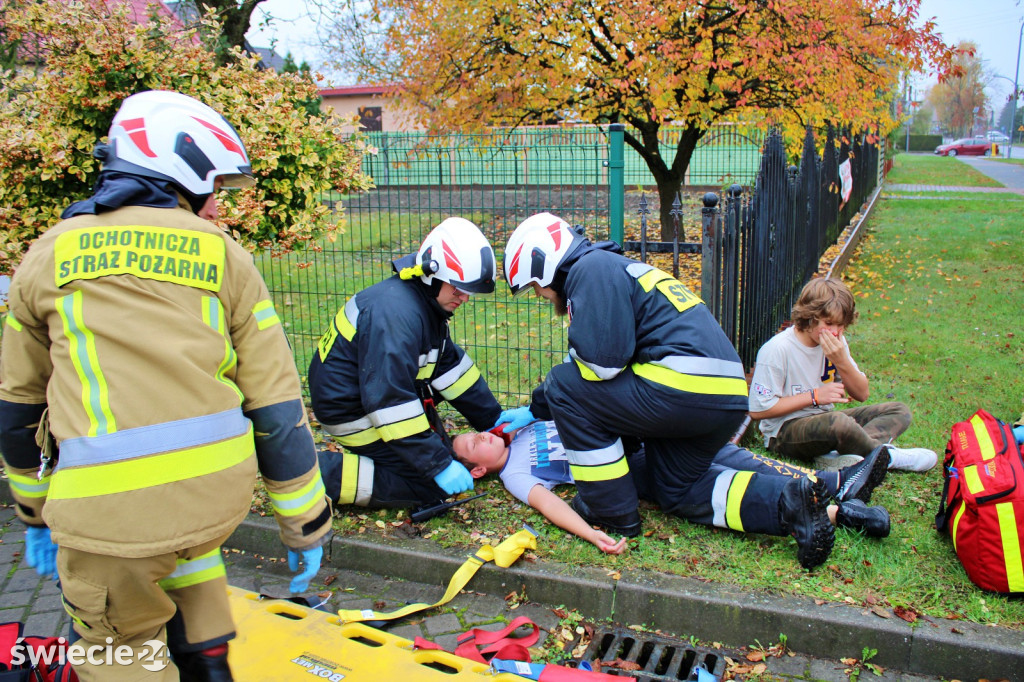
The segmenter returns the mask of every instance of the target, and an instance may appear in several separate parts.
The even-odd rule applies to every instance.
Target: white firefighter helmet
[[[518,295],[529,289],[529,285],[535,282],[543,288],[552,285],[558,267],[585,237],[574,229],[566,221],[550,213],[545,212],[531,216],[519,224],[510,237],[506,246],[504,264],[504,275],[513,295]]]
[[[98,147],[97,156],[102,159],[105,170],[114,170],[172,182],[193,195],[201,196],[213,194],[216,178],[220,177],[224,187],[247,187],[253,184],[252,169],[243,143],[234,128],[215,110],[191,97],[172,91],[146,91],[125,98],[114,118],[109,133],[109,145]]]
[[[415,261],[422,269],[422,281],[429,285],[436,279],[448,283],[464,293],[493,293],[495,286],[496,260],[492,247],[478,227],[471,221],[457,217],[449,217],[432,229],[421,245]]]

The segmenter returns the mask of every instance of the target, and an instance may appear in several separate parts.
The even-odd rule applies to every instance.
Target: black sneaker
[[[884,444],[876,447],[861,463],[839,470],[840,482],[835,498],[839,502],[843,502],[856,499],[868,504],[873,491],[885,478],[890,461],[889,446]]]
[[[827,488],[820,478],[813,476],[807,476],[799,479],[793,479],[785,485],[779,503],[780,515],[784,532],[795,537],[798,545],[798,562],[806,569],[812,569],[824,563],[830,554],[834,544],[834,527],[827,514]]]
[[[837,527],[849,528],[864,532],[868,537],[885,538],[890,534],[890,515],[884,507],[878,506],[868,506],[862,501],[858,499],[852,499],[839,503],[836,518]]]
[[[603,518],[595,515],[584,502],[578,493],[570,502],[570,506],[575,511],[589,524],[601,527],[606,533],[631,537],[637,537],[641,531],[641,520],[637,510],[620,516]]]

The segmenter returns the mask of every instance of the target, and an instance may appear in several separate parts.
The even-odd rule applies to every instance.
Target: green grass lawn
[[[982,407],[1005,420],[1014,420],[1022,410],[1020,370],[1024,363],[1024,341],[1019,290],[1024,263],[1019,217],[1022,204],[1016,196],[998,201],[917,198],[886,198],[876,209],[857,252],[844,277],[856,294],[861,319],[848,331],[852,353],[872,382],[871,402],[902,400],[913,409],[914,423],[899,443],[927,447],[942,453],[952,425]],[[795,544],[792,539],[747,535],[690,524],[644,505],[644,535],[629,542],[628,553],[614,558],[546,523],[540,515],[511,499],[495,479],[477,485],[492,495],[425,525],[425,537],[443,546],[469,546],[498,540],[528,522],[540,531],[536,554],[541,560],[616,570],[637,569],[669,573],[736,585],[752,590],[811,597],[820,600],[909,610],[925,617],[951,617],[1024,629],[1024,603],[981,592],[969,582],[948,541],[932,527],[942,483],[940,466],[925,474],[893,472],[876,492],[874,502],[887,506],[893,518],[892,536],[880,542],[840,529],[830,561],[812,573],[799,568]],[[890,182],[964,185],[974,172],[956,159],[909,155],[897,157],[897,174]],[[340,533],[391,532],[407,512],[348,509],[336,521]],[[753,426],[744,441],[756,450],[760,445]],[[556,320],[550,332],[555,339],[562,332]],[[529,370],[540,375],[546,369],[538,364]]]
[[[893,167],[887,177],[887,184],[909,184],[955,186],[1001,187],[1002,185],[954,157],[944,157],[920,154],[899,154],[895,157]]]

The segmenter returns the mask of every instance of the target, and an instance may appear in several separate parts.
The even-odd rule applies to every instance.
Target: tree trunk
[[[674,221],[671,214],[672,204],[683,185],[687,169],[698,141],[704,133],[703,129],[692,125],[682,131],[671,167],[667,165],[660,152],[658,140],[660,124],[648,122],[630,121],[640,133],[639,139],[626,132],[625,141],[638,152],[645,162],[653,177],[658,191],[659,201],[660,241],[672,242],[674,237]]]

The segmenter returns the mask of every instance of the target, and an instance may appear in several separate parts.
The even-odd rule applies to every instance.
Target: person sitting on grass
[[[605,553],[620,554],[625,550],[625,538],[615,539],[590,525],[567,503],[551,490],[558,485],[574,483],[565,452],[553,421],[536,421],[516,432],[509,445],[492,431],[456,435],[452,440],[456,458],[477,478],[498,472],[504,486],[514,497],[540,512],[550,522],[590,542]],[[833,525],[864,531],[869,537],[886,537],[889,533],[889,513],[881,506],[867,506],[873,489],[884,479],[888,461],[887,448],[883,445],[858,464],[836,472],[818,472],[835,503],[828,506],[827,515]],[[715,502],[727,502],[741,509],[745,492],[758,488],[749,479],[758,476],[777,476],[801,478],[815,473],[752,452],[729,443],[718,452],[711,466],[712,472],[726,472],[733,469],[741,470],[743,479],[733,492],[731,484],[720,492],[722,500],[709,500],[704,510],[696,510],[686,519],[710,525],[741,530],[728,522],[725,512]],[[639,497],[649,500],[644,450],[635,442],[627,456]],[[785,526],[779,509],[778,535],[783,535]]]
[[[857,460],[849,455],[864,457],[883,444],[888,444],[907,429],[911,421],[910,409],[900,401],[836,410],[834,406],[855,400],[862,403],[870,397],[868,379],[853,359],[843,331],[856,320],[854,297],[844,283],[834,279],[814,279],[805,285],[791,313],[793,325],[777,334],[759,349],[749,392],[749,415],[759,421],[767,449],[774,454],[803,462],[813,462],[816,468],[837,467]],[[889,468],[921,472],[931,469],[937,462],[936,452],[923,448],[902,448],[891,446]]]

